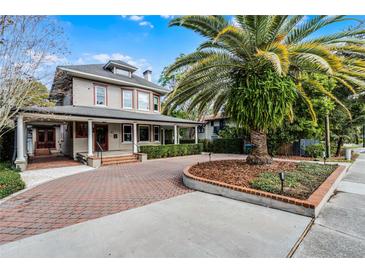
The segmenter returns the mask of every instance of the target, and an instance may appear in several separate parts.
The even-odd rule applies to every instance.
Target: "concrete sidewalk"
[[[197,192],[193,192],[134,209],[34,236],[0,246],[0,257],[286,257],[310,222],[310,218],[282,211],[237,201],[213,195]]]
[[[296,251],[293,257],[365,257],[365,154],[361,154],[354,164],[350,167],[349,171],[340,184],[336,193],[325,206],[316,220],[314,224]]]

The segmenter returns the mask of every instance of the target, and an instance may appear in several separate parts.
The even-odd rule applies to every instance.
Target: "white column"
[[[24,151],[24,124],[23,117],[22,115],[18,115],[17,120],[17,157],[16,162],[20,163],[25,162]]]
[[[88,120],[88,156],[91,157],[93,156],[93,142],[92,125],[92,121],[90,120]]]
[[[178,129],[177,125],[174,125],[174,144],[178,144]]]
[[[195,144],[198,144],[198,126],[195,126]]]
[[[133,153],[138,153],[137,135],[137,123],[133,123]]]
[[[163,128],[162,131],[162,144],[165,145],[165,128]]]

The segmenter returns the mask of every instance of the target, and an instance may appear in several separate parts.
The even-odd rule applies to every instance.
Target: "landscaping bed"
[[[317,217],[323,206],[333,193],[346,172],[347,167],[339,165],[324,165],[317,163],[278,161],[274,161],[272,165],[253,166],[249,165],[243,160],[225,160],[200,163],[185,168],[183,174],[183,181],[184,185],[192,189],[222,196],[233,199],[283,210],[302,215],[312,217]],[[281,191],[281,182],[278,173],[283,171],[285,173],[284,192]]]
[[[21,177],[18,171],[12,168],[10,164],[6,163],[0,163],[0,199],[1,199],[9,195],[25,188],[25,184],[21,178]]]
[[[275,194],[279,194],[300,199],[307,199],[326,179],[337,167],[337,165],[324,165],[313,163],[297,163],[291,162],[275,161],[270,165],[249,165],[243,160],[225,160],[223,161],[214,161],[201,163],[190,168],[189,173],[195,176],[218,181],[223,182],[227,184],[260,190]],[[281,194],[281,183],[278,172],[285,172],[284,190]]]

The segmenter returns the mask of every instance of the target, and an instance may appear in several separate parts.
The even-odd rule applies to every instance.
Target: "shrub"
[[[215,139],[211,141],[207,140],[200,141],[203,143],[203,151],[208,152],[219,153],[223,153],[242,154],[243,152],[243,140],[241,139],[228,139],[218,138],[220,139]]]
[[[140,146],[138,150],[142,153],[146,153],[148,159],[153,159],[171,157],[189,155],[200,154],[203,150],[203,145],[201,144],[180,144],[176,145],[150,145]]]
[[[25,184],[22,180],[20,175],[18,171],[11,168],[10,164],[4,163],[0,163],[0,199],[25,188]]]
[[[179,142],[181,144],[194,144],[195,142],[195,140],[193,139],[180,139]]]
[[[318,144],[314,144],[306,146],[305,151],[305,155],[311,157],[315,158],[322,157],[325,150],[324,145],[320,143]]]

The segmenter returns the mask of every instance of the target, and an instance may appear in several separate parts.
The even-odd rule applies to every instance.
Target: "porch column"
[[[17,154],[16,163],[25,163],[24,150],[24,126],[23,115],[19,114],[17,118]]]
[[[92,121],[90,120],[88,120],[88,156],[91,157],[93,156],[93,142],[92,125]]]
[[[133,123],[133,153],[138,153],[137,135],[137,123]]]
[[[198,144],[198,126],[195,126],[195,144]]]
[[[174,144],[178,144],[179,143],[178,140],[178,129],[177,125],[174,125]]]
[[[162,128],[162,144],[165,145],[165,128]]]

